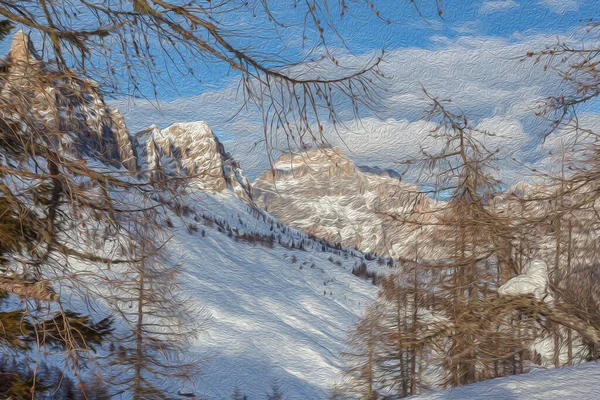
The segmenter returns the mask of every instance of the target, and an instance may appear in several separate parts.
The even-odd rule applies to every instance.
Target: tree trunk
[[[134,400],[142,400],[142,378],[141,374],[143,361],[143,337],[144,309],[144,281],[145,275],[142,264],[139,279],[139,293],[137,315],[137,321],[135,334],[136,342],[136,357],[134,370]]]

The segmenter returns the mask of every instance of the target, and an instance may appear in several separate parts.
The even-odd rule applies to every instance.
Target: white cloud
[[[517,120],[499,116],[492,116],[494,117],[482,119],[476,127],[479,130],[486,133],[481,140],[489,151],[498,151],[501,156],[510,156],[523,150],[531,139],[526,133],[522,124]]]
[[[419,157],[421,148],[425,148],[428,151],[432,152],[440,149],[439,144],[428,135],[437,126],[431,122],[422,120],[414,121],[390,119],[382,120],[370,117],[353,123],[345,129],[340,130],[339,135],[328,128],[327,136],[329,143],[340,148],[357,163],[370,165],[374,163],[379,166],[392,167],[396,162],[414,159]]]
[[[479,21],[468,21],[461,24],[455,26],[451,26],[451,29],[456,32],[462,34],[473,34],[477,32],[479,25]]]
[[[508,40],[496,38],[463,37],[451,42],[441,37],[436,48],[430,50],[418,49],[400,49],[392,51],[388,56],[384,69],[389,78],[389,84],[398,94],[391,98],[392,109],[404,112],[422,111],[424,98],[421,87],[425,88],[430,94],[443,98],[450,98],[457,104],[472,118],[492,116],[496,114],[521,113],[530,113],[530,109],[539,99],[555,93],[559,79],[554,72],[544,71],[543,63],[534,64],[532,60],[525,57],[527,52],[542,48],[556,41],[556,37],[539,35],[535,37],[521,40]]]
[[[551,11],[558,14],[563,14],[569,11],[578,11],[578,0],[540,0],[538,4],[545,6]]]
[[[197,96],[181,98],[168,102],[157,102],[145,100],[120,100],[112,103],[119,108],[126,119],[130,130],[135,132],[150,125],[155,124],[162,128],[177,122],[185,122],[202,120],[207,122],[212,127],[221,127],[229,123],[243,119],[247,120],[248,116],[242,112],[238,119],[236,116],[242,104],[235,87],[229,87],[222,90],[209,91]]]
[[[498,12],[506,12],[514,8],[519,7],[519,4],[512,0],[488,0],[483,3],[480,9],[480,14],[488,14]]]
[[[597,147],[598,137],[597,133],[600,132],[600,115],[587,113],[579,114],[576,121],[572,121],[565,126],[561,126],[557,131],[546,137],[544,141],[539,144],[536,150],[539,157],[539,169],[549,173],[559,174],[564,162],[568,172],[568,166],[589,168],[585,161],[587,157],[596,157],[594,150]],[[566,156],[563,159],[563,152]]]
[[[329,143],[338,147],[358,165],[374,165],[385,168],[395,168],[404,171],[406,167],[400,164],[401,162],[418,160],[423,158],[422,150],[434,155],[441,151],[444,144],[441,140],[433,138],[431,134],[436,126],[432,121],[420,120],[411,122],[407,120],[365,118],[338,132],[339,136],[330,129],[328,133]],[[522,178],[520,172],[520,164],[525,162],[540,151],[537,145],[532,142],[532,137],[526,133],[523,126],[518,120],[497,116],[483,119],[474,127],[482,133],[476,133],[477,139],[485,145],[488,151],[495,152],[498,159],[495,166],[499,169],[502,180],[509,185],[517,182]],[[415,169],[406,172],[405,179],[414,181],[418,175],[423,180],[419,170]],[[514,157],[518,162],[513,161]]]

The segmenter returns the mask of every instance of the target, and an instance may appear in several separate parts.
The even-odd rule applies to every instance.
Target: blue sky
[[[489,0],[477,1],[445,0],[442,18],[437,17],[434,0],[420,0],[416,2],[425,19],[421,19],[407,0],[385,0],[376,2],[383,19],[389,19],[392,23],[388,24],[378,19],[369,8],[356,5],[351,8],[356,13],[355,17],[332,17],[347,46],[343,51],[358,55],[377,51],[383,48],[387,51],[405,48],[435,49],[438,43],[434,38],[443,37],[450,40],[468,36],[495,37],[516,40],[520,37],[541,34],[566,34],[583,21],[600,17],[600,0]],[[272,2],[275,15],[282,22],[291,24],[292,28],[281,32],[288,35],[281,41],[275,38],[271,30],[260,31],[259,27],[270,26],[268,22],[259,16],[255,19],[246,14],[224,17],[231,26],[239,25],[250,28],[234,40],[272,54],[282,54],[295,61],[302,52],[298,38],[301,34],[300,23],[304,14],[289,8],[290,1]],[[168,102],[181,97],[195,96],[208,90],[221,89],[235,81],[237,73],[229,71],[223,64],[215,64],[209,69],[201,68],[202,85],[192,78],[178,77],[176,84],[177,92],[167,86],[160,88],[159,99]],[[334,47],[342,45],[329,31],[329,38]],[[315,44],[316,34],[307,34],[310,43]],[[337,16],[340,11],[333,7],[330,14]],[[257,33],[258,39],[248,35],[248,31]],[[264,40],[263,36],[269,36],[272,40]],[[152,96],[149,89],[145,95]]]
[[[435,49],[439,41],[434,39],[442,37],[450,40],[468,36],[505,38],[516,41],[519,37],[540,34],[565,34],[585,21],[600,17],[600,0],[481,0],[477,1],[443,0],[443,14],[441,18],[437,16],[435,0],[415,0],[424,18],[419,16],[408,0],[375,0],[375,9],[380,9],[382,19],[389,19],[392,23],[388,24],[375,17],[374,13],[360,0],[355,4],[348,2],[354,15],[341,18],[335,1],[329,1],[332,18],[348,46],[343,51],[358,55],[377,51],[383,48],[387,51],[406,48]],[[221,17],[225,25],[239,30],[242,34],[232,37],[236,43],[250,46],[267,54],[281,54],[295,61],[303,49],[298,45],[304,11],[290,7],[294,0],[284,1],[269,1],[276,18],[282,22],[291,25],[289,29],[279,31],[285,35],[282,41],[274,37],[272,29],[261,29],[271,26],[262,14],[253,19],[248,13],[235,13]],[[198,66],[203,82],[199,83],[192,78],[175,76],[177,92],[166,86],[159,88],[159,100],[170,101],[183,97],[194,96],[209,90],[222,89],[236,80],[236,74],[220,63],[207,68]],[[308,44],[315,44],[317,39],[313,28],[308,35]],[[332,47],[340,46],[340,41],[327,31]],[[8,39],[0,44],[0,51],[6,52],[10,44]],[[144,95],[151,96],[152,92],[148,89]]]

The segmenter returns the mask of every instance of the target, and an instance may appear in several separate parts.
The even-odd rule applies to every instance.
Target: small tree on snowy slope
[[[167,239],[153,228],[157,224],[150,219],[159,217],[153,213],[146,216],[145,222],[136,226],[139,230],[132,245],[137,253],[144,256],[142,261],[124,267],[121,272],[124,277],[122,282],[109,299],[127,323],[128,330],[118,335],[117,345],[108,360],[112,377],[108,380],[122,391],[129,393],[134,400],[156,400],[178,398],[179,388],[199,372],[197,360],[185,359],[186,350],[199,331],[198,313],[192,310],[188,305],[181,282],[178,277],[179,271],[178,267],[169,265],[171,261],[160,248]]]
[[[337,399],[358,399],[377,400],[380,375],[378,368],[378,356],[381,349],[382,315],[377,305],[373,305],[367,309],[364,317],[360,320],[351,333],[347,346],[349,350],[341,354],[346,364],[344,374],[344,382],[337,385],[333,392],[333,397]]]
[[[283,392],[278,382],[274,382],[269,393],[267,395],[267,399],[270,400],[282,400],[284,399],[283,394]]]

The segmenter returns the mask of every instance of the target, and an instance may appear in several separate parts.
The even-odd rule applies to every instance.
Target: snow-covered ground
[[[318,400],[327,398],[340,373],[342,365],[340,355],[349,332],[367,305],[373,301],[377,289],[372,284],[353,275],[351,271],[357,262],[366,262],[359,252],[328,247],[323,252],[323,242],[308,238],[306,234],[282,224],[268,214],[254,209],[231,192],[213,195],[197,191],[186,197],[186,203],[194,207],[194,212],[181,219],[173,218],[176,231],[171,248],[179,256],[193,301],[210,316],[203,324],[204,330],[190,352],[203,358],[202,372],[193,390],[199,398],[230,399],[235,388],[252,399],[264,399],[274,383],[282,389],[286,399]],[[248,242],[241,236],[251,232],[258,237],[276,237],[272,249],[269,244]],[[187,231],[187,223],[197,225],[197,231]],[[212,223],[198,216],[206,216],[216,221]]]
[[[547,370],[535,370],[528,374],[490,380],[467,386],[411,397],[415,400],[464,400],[469,399],[518,400],[595,400],[600,399],[600,363],[592,362],[572,367]]]

